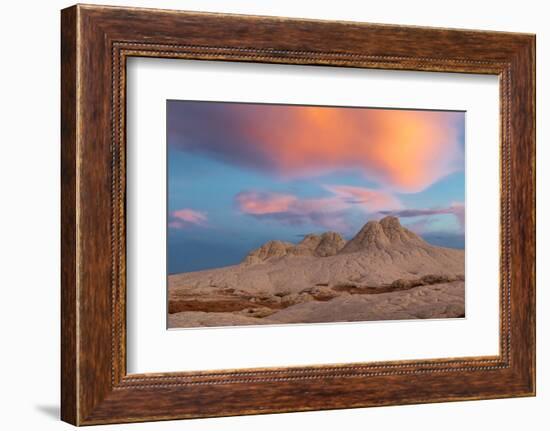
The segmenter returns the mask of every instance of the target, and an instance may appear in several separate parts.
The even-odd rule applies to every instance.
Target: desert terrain
[[[308,235],[298,244],[273,240],[250,252],[240,264],[216,269],[171,275],[168,279],[168,327],[176,328],[275,324],[367,321],[464,317],[464,250],[434,246],[401,225],[398,217],[388,216],[378,221],[370,221],[348,242],[337,232],[328,232],[318,235]]]

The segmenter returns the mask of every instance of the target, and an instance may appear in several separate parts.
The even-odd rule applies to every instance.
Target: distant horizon
[[[168,100],[167,104],[168,222],[168,273],[172,274],[209,269],[237,264],[252,250],[273,239],[298,243],[306,234],[337,231],[348,240],[367,222],[389,215],[396,215],[403,225],[431,244],[464,250],[465,152],[465,112],[395,109],[184,101]]]

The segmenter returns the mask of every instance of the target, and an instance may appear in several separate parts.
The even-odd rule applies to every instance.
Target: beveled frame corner
[[[77,5],[62,11],[62,119],[62,386],[61,419],[76,425],[373,406],[535,395],[535,39],[534,35],[412,27],[110,7]],[[501,177],[500,352],[498,356],[274,368],[128,375],[126,371],[125,250],[126,59],[133,56],[387,69],[491,74],[500,76]]]

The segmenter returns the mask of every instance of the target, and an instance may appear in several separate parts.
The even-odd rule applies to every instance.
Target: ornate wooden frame
[[[62,378],[61,419],[77,425],[374,406],[535,395],[535,35],[352,23],[79,5],[62,10],[62,95]],[[435,360],[344,364],[324,366],[127,375],[125,364],[125,95],[126,58],[136,56],[371,68],[492,74],[500,76],[501,136],[501,330],[500,355],[493,357],[446,358]]]

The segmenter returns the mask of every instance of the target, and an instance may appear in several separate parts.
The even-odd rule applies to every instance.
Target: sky
[[[168,224],[168,272],[172,274],[238,264],[252,250],[273,239],[297,243],[307,234],[335,231],[349,239],[368,221],[391,215],[399,216],[401,223],[432,244],[464,249],[465,153],[465,112],[294,105],[257,104],[168,100],[167,104]]]

